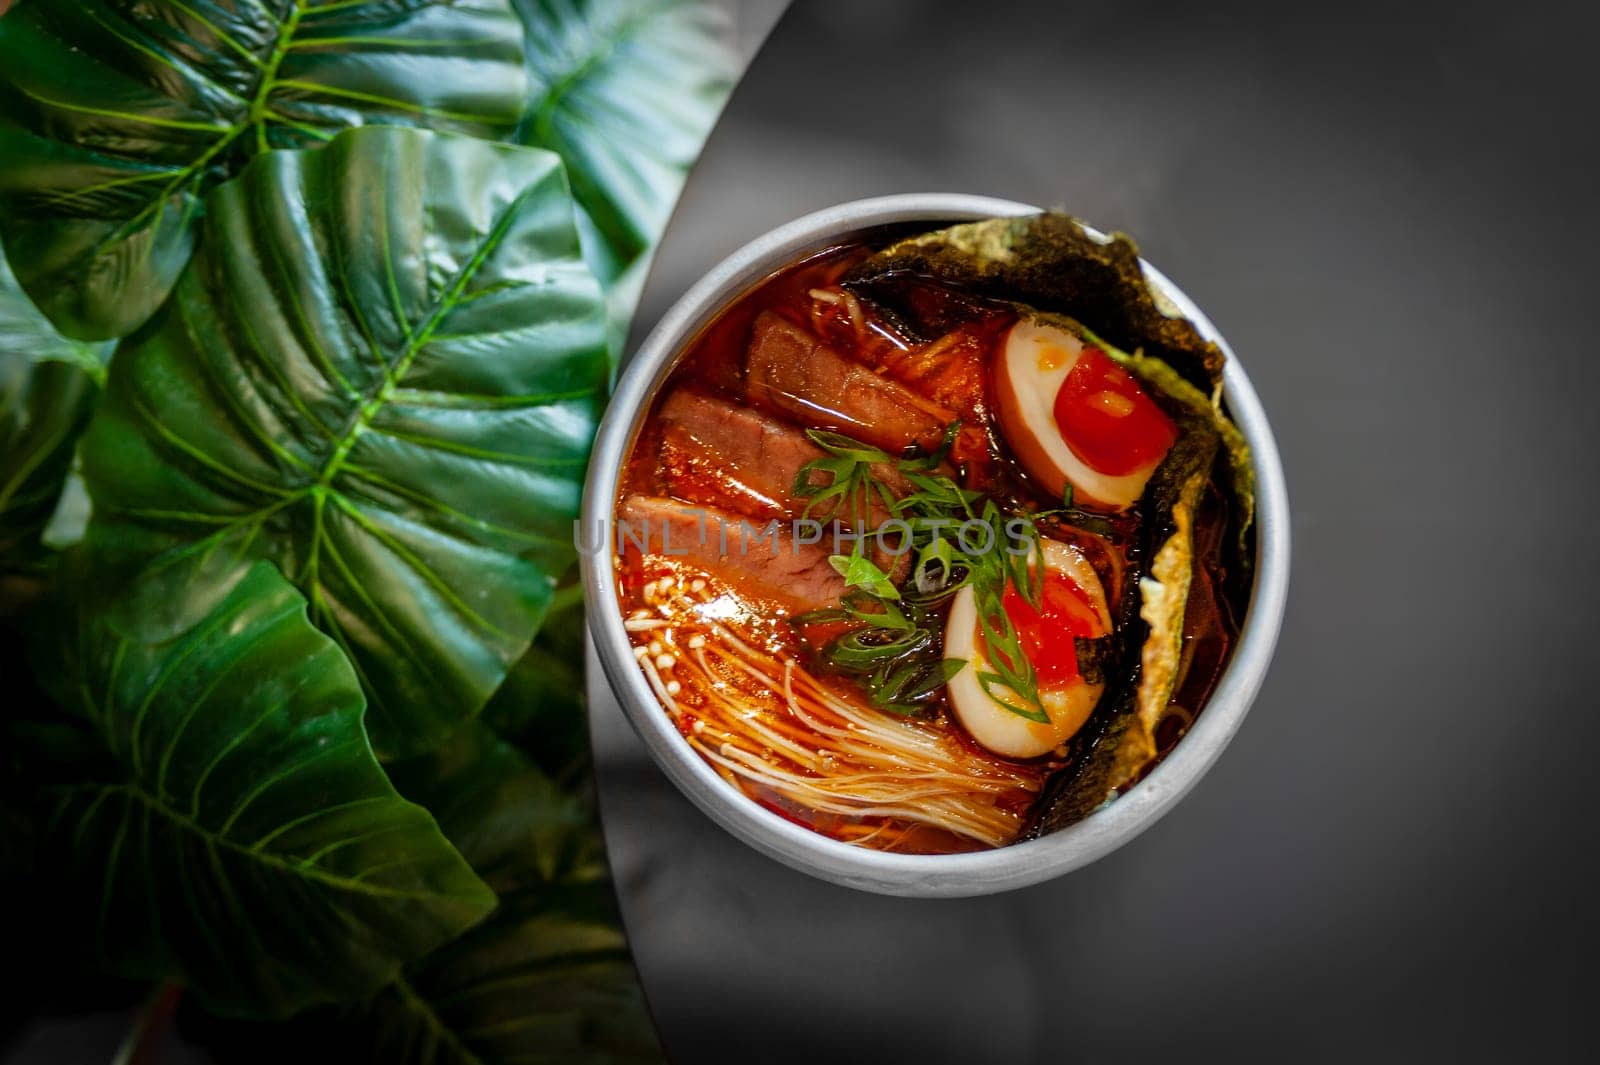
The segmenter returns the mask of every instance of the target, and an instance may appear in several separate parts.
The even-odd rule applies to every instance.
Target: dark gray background
[[[1249,720],[1210,777],[1161,824],[1110,858],[1050,885],[981,901],[908,902],[832,888],[757,856],[700,816],[656,771],[611,703],[594,715],[607,829],[634,945],[667,1045],[679,1061],[987,1062],[1412,1058],[1548,1060],[1577,1055],[1577,955],[1590,944],[1596,609],[1595,308],[1595,25],[1536,4],[1446,7],[1105,2],[1052,3],[800,0],[759,55],[694,175],[648,288],[641,330],[713,262],[771,226],[835,201],[898,191],[961,190],[1050,204],[1137,236],[1147,255],[1203,305],[1245,361],[1280,437],[1295,515],[1292,597],[1275,666]]]

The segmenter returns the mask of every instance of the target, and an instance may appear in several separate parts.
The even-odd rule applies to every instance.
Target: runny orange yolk
[[[1066,574],[1053,570],[1046,570],[1040,604],[1037,608],[1009,584],[1002,598],[1002,607],[1017,630],[1022,651],[1034,668],[1039,685],[1044,688],[1059,688],[1077,679],[1079,672],[1074,637],[1093,638],[1102,635],[1100,620],[1087,594]]]
[[[1065,443],[1077,458],[1096,471],[1113,476],[1127,474],[1146,467],[1163,457],[1177,438],[1176,427],[1170,418],[1146,395],[1135,378],[1097,348],[1085,346],[1057,393],[1053,410],[1055,421]]]

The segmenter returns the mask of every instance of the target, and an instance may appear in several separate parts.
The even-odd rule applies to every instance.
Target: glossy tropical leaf
[[[403,795],[432,811],[444,833],[494,891],[505,893],[536,884],[605,877],[603,848],[593,812],[576,795],[561,788],[521,752],[480,722],[463,727],[435,752],[389,764],[389,776]]]
[[[109,353],[109,345],[78,342],[60,336],[21,290],[4,258],[0,254],[0,569],[24,568],[37,557],[39,538],[55,507],[70,465],[75,441],[87,419],[103,373],[102,361]]]
[[[103,744],[110,763],[98,773],[75,761],[76,777],[54,791],[54,809],[47,833],[106,961],[135,976],[182,980],[222,1013],[273,1015],[371,992],[394,977],[401,963],[434,949],[483,917],[493,905],[492,894],[445,839],[427,811],[399,797],[375,759],[362,726],[363,697],[355,674],[334,643],[308,623],[305,600],[269,562],[257,562],[222,602],[190,631],[162,645],[128,641],[84,611],[69,639],[63,670],[79,691],[78,705]]]
[[[610,1065],[663,1060],[605,881],[537,885],[506,896],[494,916],[426,959],[406,967],[404,975],[368,1001],[350,1007],[317,1009],[280,1024],[203,1021],[196,1033],[216,1060],[227,1065],[274,1065],[312,1053],[314,1060],[393,1065]]]
[[[491,918],[418,965],[411,966],[365,1010],[362,1016],[370,1041],[367,1060],[393,1065],[417,1062],[465,1065],[499,1062],[575,1065],[661,1060],[661,1052],[628,953],[607,881],[536,886],[507,895]]]
[[[385,756],[426,751],[479,710],[530,642],[551,595],[552,579],[573,560],[572,524],[605,383],[603,312],[597,286],[582,262],[560,160],[545,152],[402,129],[372,127],[345,133],[317,152],[271,152],[208,199],[209,235],[161,317],[116,355],[103,403],[81,445],[84,475],[96,508],[87,541],[113,575],[144,571],[120,618],[131,631],[176,630],[213,605],[240,555],[273,557],[310,599],[312,618],[348,652],[367,690],[373,742]]]
[[[510,741],[556,782],[571,787],[586,778],[590,763],[588,720],[586,712],[584,667],[586,626],[580,585],[569,585],[557,591],[547,618],[526,654],[514,665],[483,711],[483,720],[499,735]]]
[[[400,979],[352,1017],[366,1034],[366,1059],[386,1063],[546,1062],[555,1065],[661,1060],[661,1052],[617,914],[595,813],[570,792],[563,792],[523,754],[480,724],[465,731],[438,754],[396,767],[396,784],[411,798],[435,811],[443,831],[501,896],[500,906],[491,918],[455,942],[406,967]],[[589,786],[585,777],[573,790]]]
[[[434,811],[441,829],[500,896],[500,905],[488,920],[438,950],[405,966],[400,977],[361,1005],[310,1011],[287,1026],[213,1025],[206,1040],[220,1061],[239,1063],[281,1061],[298,1047],[315,1046],[331,1060],[399,1065],[484,1065],[501,1062],[595,1063],[660,1060],[660,1052],[613,903],[594,812],[571,791],[560,789],[515,747],[478,721],[465,727],[434,753],[389,764],[390,777],[404,795]]]
[[[0,620],[0,676],[6,683],[0,723],[0,896],[6,904],[0,927],[11,972],[27,975],[11,981],[0,1017],[0,1045],[11,1047],[37,1017],[106,1010],[120,1012],[133,1008],[148,990],[138,983],[87,970],[81,946],[86,912],[62,891],[55,870],[41,860],[41,829],[45,820],[37,792],[67,766],[76,780],[104,760],[103,748],[85,723],[61,712],[31,674],[26,634],[45,629],[47,611],[34,609],[19,617]]]
[[[490,1062],[590,1063],[659,1060],[660,1052],[605,877],[602,846],[591,810],[558,789],[522,755],[481,725],[474,725],[435,755],[395,765],[392,770],[398,788],[435,811],[444,832],[501,896],[495,915],[460,939],[406,967],[401,977],[362,1009],[346,1011],[338,1022],[357,1047],[346,1055],[391,1065],[426,1062],[468,1065]]]
[[[480,722],[468,726],[435,754],[390,764],[389,773],[403,794],[433,809],[445,834],[500,893],[501,905],[487,921],[437,951],[406,966],[400,978],[362,1005],[309,1011],[287,1026],[212,1025],[203,1037],[220,1062],[281,1062],[302,1047],[315,1046],[327,1060],[395,1065],[487,1065],[504,1062],[592,1063],[659,1060],[659,1051],[614,908],[593,811],[553,786],[543,773]]]
[[[323,142],[342,128],[373,123],[415,125],[499,137],[514,129],[526,98],[521,27],[507,0],[23,0],[0,23],[0,139],[0,228],[23,284],[61,330],[75,337],[98,339],[125,336],[159,307],[187,262],[196,241],[204,191],[268,147],[300,147]]]
[[[653,248],[666,224],[684,181],[733,86],[736,64],[731,48],[732,33],[723,6],[701,0],[512,0],[526,24],[530,104],[516,136],[521,143],[553,149],[565,159],[579,208],[585,251],[597,276],[610,287]],[[643,268],[612,290],[614,333],[624,334],[638,296]]]

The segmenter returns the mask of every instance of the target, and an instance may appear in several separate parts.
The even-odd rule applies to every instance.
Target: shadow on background
[[[1146,254],[1205,308],[1245,361],[1280,437],[1294,510],[1295,564],[1289,613],[1275,666],[1248,722],[1209,778],[1157,827],[1112,857],[1057,882],[995,899],[912,903],[837,889],[784,869],[738,844],[690,807],[649,763],[614,705],[600,698],[594,717],[607,829],[637,955],[669,1049],[680,1062],[984,1062],[1414,1058],[1550,1060],[1574,1051],[1577,954],[1592,922],[1577,900],[1593,863],[1584,803],[1597,700],[1588,674],[1596,611],[1594,398],[1600,390],[1593,336],[1594,128],[1588,70],[1594,30],[1532,5],[1440,8],[1156,3],[799,2],[766,45],[714,136],[661,251],[634,338],[715,261],[773,225],[843,199],[902,191],[970,191],[1053,205],[1137,237]]]

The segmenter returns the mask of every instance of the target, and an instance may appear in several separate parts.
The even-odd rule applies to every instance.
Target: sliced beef
[[[677,497],[721,505],[753,517],[796,516],[804,507],[804,500],[791,493],[795,477],[804,464],[825,454],[800,430],[745,407],[680,387],[672,392],[663,403],[659,415],[662,432],[662,460],[668,488]]]
[[[686,388],[678,388],[665,399],[660,410],[662,465],[668,489],[675,497],[721,506],[754,517],[798,517],[804,512],[808,499],[793,493],[795,479],[804,464],[825,455],[800,429],[742,406]],[[873,472],[896,496],[907,493],[910,487],[891,464],[879,464]],[[890,518],[889,513],[875,500],[869,520],[874,526]]]
[[[618,505],[616,539],[619,544],[639,546],[644,553],[679,559],[729,582],[743,593],[771,601],[796,612],[837,604],[845,590],[844,581],[827,560],[834,546],[827,531],[817,543],[799,543],[789,522],[777,519],[774,535],[766,538],[767,524],[716,507],[699,507],[675,500],[634,494]]]
[[[915,443],[930,450],[940,445],[947,425],[957,417],[895,381],[829,347],[811,333],[770,311],[756,317],[746,363],[747,387],[752,400],[806,424],[835,429],[896,453]]]

